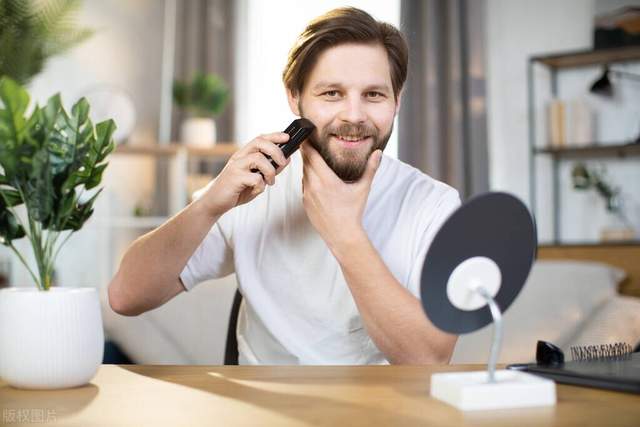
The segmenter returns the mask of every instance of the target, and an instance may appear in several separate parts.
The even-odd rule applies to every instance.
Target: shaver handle
[[[312,133],[315,128],[312,122],[303,118],[295,120],[283,131],[291,136],[288,141],[280,145],[280,147],[286,159],[289,158],[292,153],[296,151],[305,139]],[[277,169],[279,166],[271,157],[263,153],[266,158],[269,159],[273,167]],[[252,168],[250,172],[259,172],[262,176],[262,173],[256,168]]]

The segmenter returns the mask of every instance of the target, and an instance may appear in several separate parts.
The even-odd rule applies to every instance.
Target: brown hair
[[[311,21],[298,38],[296,43],[289,53],[287,64],[283,72],[283,80],[285,87],[291,91],[294,96],[302,92],[306,77],[314,65],[318,57],[324,50],[341,44],[350,43],[381,44],[387,52],[394,94],[396,99],[407,77],[408,49],[407,44],[401,32],[391,24],[377,21],[365,11],[351,7],[333,9]]]

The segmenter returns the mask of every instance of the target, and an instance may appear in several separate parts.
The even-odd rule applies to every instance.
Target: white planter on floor
[[[33,389],[52,389],[73,387],[86,384],[93,378],[102,361],[104,348],[104,340],[99,298],[97,290],[93,288],[68,288],[54,287],[47,291],[41,291],[35,288],[8,288],[0,290],[0,378],[15,387]]]
[[[216,128],[215,121],[211,118],[190,118],[183,121],[181,128],[181,142],[187,145],[197,147],[212,147],[216,142]]]

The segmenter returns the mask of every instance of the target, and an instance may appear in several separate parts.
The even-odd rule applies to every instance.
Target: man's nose
[[[351,97],[347,98],[343,104],[344,107],[341,111],[339,118],[340,120],[352,123],[362,123],[366,121],[366,116],[364,106],[361,99],[358,97]]]

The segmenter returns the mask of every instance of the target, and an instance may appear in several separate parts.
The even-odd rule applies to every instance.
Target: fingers
[[[260,178],[264,177],[264,181],[268,184],[272,186],[275,182],[276,170],[268,159],[260,152],[256,152],[247,156],[240,160],[242,169],[253,173]],[[261,176],[256,172],[260,172]]]
[[[278,144],[284,143],[289,140],[289,135],[282,132],[267,134],[257,137],[236,153],[236,158],[240,158],[249,155],[253,153],[260,152],[274,160],[280,170],[287,164],[287,160],[284,155]]]
[[[251,193],[251,198],[252,198],[262,193],[265,189],[266,185],[265,181],[260,174],[256,173],[246,174],[245,179],[243,183],[246,187],[252,188]]]
[[[366,168],[365,172],[363,176],[366,182],[371,182],[381,162],[382,156],[382,151],[378,149],[373,152],[368,159]]]

